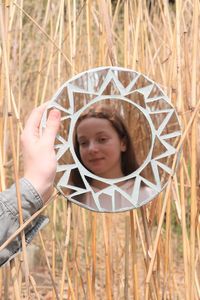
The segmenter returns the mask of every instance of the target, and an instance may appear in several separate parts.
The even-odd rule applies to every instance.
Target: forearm
[[[18,229],[19,225],[19,215],[15,184],[7,190],[1,193],[0,194],[0,246]],[[22,212],[23,216],[23,221],[25,221],[33,214],[42,207],[43,203],[38,193],[29,182],[25,179],[21,179],[19,184],[21,199]],[[18,237],[11,242],[5,249],[0,252],[0,266],[6,261],[20,249],[21,245],[21,239],[19,235]],[[28,242],[30,241],[37,230],[41,227],[44,217],[39,217],[25,230],[26,240]]]

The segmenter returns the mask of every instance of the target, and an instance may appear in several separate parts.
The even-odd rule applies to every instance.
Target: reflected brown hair
[[[139,168],[139,166],[137,162],[130,135],[123,119],[116,109],[108,105],[101,105],[97,104],[92,106],[91,106],[82,113],[78,119],[75,126],[74,133],[74,149],[78,159],[84,165],[81,159],[78,140],[77,135],[77,129],[80,123],[84,120],[88,118],[97,118],[104,119],[108,120],[116,131],[120,139],[123,139],[126,145],[126,150],[121,153],[121,168],[124,175],[125,176],[130,174]],[[81,186],[81,180],[80,175],[79,177],[74,169],[71,179],[75,185]]]

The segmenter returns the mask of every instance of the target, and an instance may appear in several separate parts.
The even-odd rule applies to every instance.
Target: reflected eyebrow
[[[103,134],[108,135],[108,133],[104,131],[98,131],[100,132],[96,132],[95,135],[96,136]],[[87,139],[88,137],[84,135],[80,135],[79,137],[77,134],[77,139],[79,140],[83,139]]]
[[[88,138],[85,136],[77,136],[77,139],[78,141],[83,140]]]

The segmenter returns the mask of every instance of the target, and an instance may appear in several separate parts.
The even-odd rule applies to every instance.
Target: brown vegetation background
[[[199,30],[200,6],[199,0],[154,1],[120,0],[111,1],[101,0],[43,0],[39,1],[21,0],[0,2],[0,30],[1,34],[0,47],[0,187],[2,191],[23,176],[23,163],[21,158],[20,135],[26,119],[31,109],[50,99],[60,85],[74,75],[93,67],[108,65],[127,67],[145,74],[158,83],[171,99],[176,108],[182,123],[183,137],[179,146],[183,149],[179,166],[175,175],[170,179],[166,191],[148,205],[140,209],[120,214],[103,214],[93,213],[71,204],[61,197],[55,196],[43,212],[49,216],[50,222],[34,240],[30,248],[23,247],[22,255],[0,270],[0,299],[135,299],[180,299],[195,300],[200,299],[200,231],[199,201],[200,193],[200,129],[199,125],[200,89],[199,81],[200,75],[200,34]]]

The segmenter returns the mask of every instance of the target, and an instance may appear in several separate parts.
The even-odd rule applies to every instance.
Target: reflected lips
[[[90,159],[89,162],[92,163],[96,163],[100,161],[104,160],[104,158],[93,158],[95,159]]]

